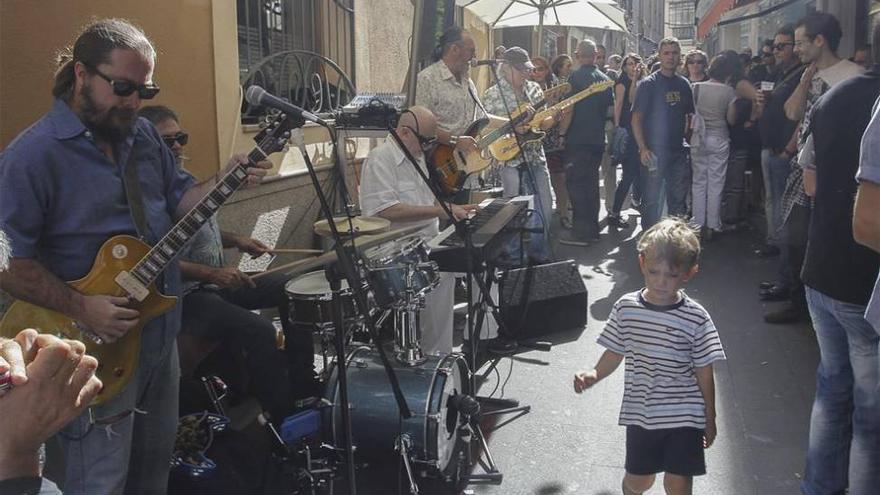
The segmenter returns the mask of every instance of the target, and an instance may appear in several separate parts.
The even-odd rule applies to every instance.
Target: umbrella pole
[[[543,30],[544,12],[545,13],[544,9],[539,7],[539,21],[537,35],[537,49],[534,53],[539,56],[543,55],[542,54],[543,44],[542,36]]]

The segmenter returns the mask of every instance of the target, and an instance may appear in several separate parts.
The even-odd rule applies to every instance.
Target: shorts
[[[650,430],[637,426],[627,426],[625,469],[627,473],[638,475],[648,475],[663,472],[683,476],[694,476],[706,474],[705,455],[703,447],[703,430],[689,427]]]

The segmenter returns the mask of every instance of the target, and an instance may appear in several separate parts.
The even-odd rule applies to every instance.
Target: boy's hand
[[[717,430],[715,420],[707,418],[706,423],[704,434],[703,445],[704,449],[708,449],[713,444],[717,434]]]
[[[593,370],[576,373],[574,377],[574,391],[579,394],[596,383],[598,380],[597,372],[594,368]]]

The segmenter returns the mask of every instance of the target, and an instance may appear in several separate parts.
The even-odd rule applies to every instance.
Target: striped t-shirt
[[[648,429],[659,429],[683,427],[705,428],[705,404],[696,379],[694,368],[708,365],[725,357],[717,331],[706,310],[682,291],[679,302],[669,306],[658,306],[645,301],[641,290],[624,295],[614,305],[605,328],[597,340],[600,345],[625,357],[625,388],[619,421],[620,425],[636,425]]]

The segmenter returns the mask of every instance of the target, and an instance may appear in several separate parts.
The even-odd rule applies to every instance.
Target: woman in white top
[[[735,70],[736,61],[730,59],[727,54],[717,55],[711,62],[708,71],[709,81],[694,83],[694,95],[696,114],[694,118],[691,150],[693,174],[692,189],[692,198],[693,222],[701,227],[705,239],[709,240],[713,235],[721,230],[720,204],[725,181],[729,152],[729,136],[728,125],[735,123],[736,111],[733,103],[736,97],[735,89],[730,85],[730,80]]]

